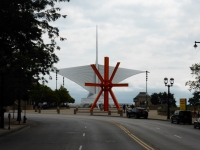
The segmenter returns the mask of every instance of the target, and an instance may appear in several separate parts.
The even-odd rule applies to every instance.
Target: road
[[[156,150],[160,149],[165,150],[178,150],[176,149],[186,150],[199,149],[199,137],[200,131],[197,129],[193,129],[193,125],[176,124],[172,124],[167,121],[154,120],[146,119],[139,119],[103,116],[72,115],[44,114],[28,114],[28,118],[32,123],[31,127],[28,127],[16,132],[0,137],[0,149],[7,150],[48,150],[111,150],[146,150],[144,149],[151,150],[155,149]]]

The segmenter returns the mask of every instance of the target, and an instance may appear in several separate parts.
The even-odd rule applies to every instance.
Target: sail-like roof
[[[82,66],[69,68],[57,69],[59,70],[58,74],[63,76],[73,81],[78,84],[91,93],[95,94],[95,87],[91,86],[85,86],[85,83],[96,83],[95,79],[96,75],[93,70],[91,66],[89,65],[85,65],[87,66]],[[118,69],[113,79],[112,83],[118,83],[126,79],[127,78],[140,73],[144,73],[146,71],[132,70],[133,69],[118,68]],[[98,69],[102,77],[104,78],[104,65],[98,65]],[[109,66],[109,78],[110,78],[115,67],[111,66]]]

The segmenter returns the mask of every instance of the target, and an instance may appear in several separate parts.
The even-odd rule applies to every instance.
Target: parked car
[[[194,128],[198,127],[200,130],[200,118],[199,118],[195,121],[194,122]]]
[[[133,108],[129,110],[126,111],[126,114],[128,118],[133,117],[138,118],[142,117],[146,119],[148,118],[148,110],[147,112],[146,108],[138,107],[134,107],[136,108]]]
[[[172,123],[176,122],[177,124],[182,123],[186,124],[184,123],[192,124],[192,118],[191,111],[188,111],[176,110],[172,116],[171,117],[171,123]]]

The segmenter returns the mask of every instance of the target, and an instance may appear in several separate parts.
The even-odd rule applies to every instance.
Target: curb
[[[7,129],[4,133],[0,133],[0,137],[2,137],[9,134],[19,131],[25,128],[32,127],[36,125],[38,125],[33,122],[29,122],[29,123],[21,127],[14,129],[9,130]],[[13,125],[15,125],[14,123]]]

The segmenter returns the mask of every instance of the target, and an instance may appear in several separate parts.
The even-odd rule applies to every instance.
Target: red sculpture
[[[91,65],[91,66],[101,82],[102,83],[85,83],[85,86],[97,86],[101,87],[101,89],[96,98],[90,109],[90,111],[92,111],[96,105],[97,102],[103,91],[104,93],[104,111],[108,111],[109,109],[109,92],[115,104],[117,109],[118,109],[119,111],[120,107],[116,98],[112,90],[112,87],[117,87],[128,86],[128,83],[118,84],[113,84],[112,81],[116,73],[119,66],[120,62],[117,63],[115,68],[109,80],[109,57],[105,57],[104,60],[104,80],[94,64]]]

